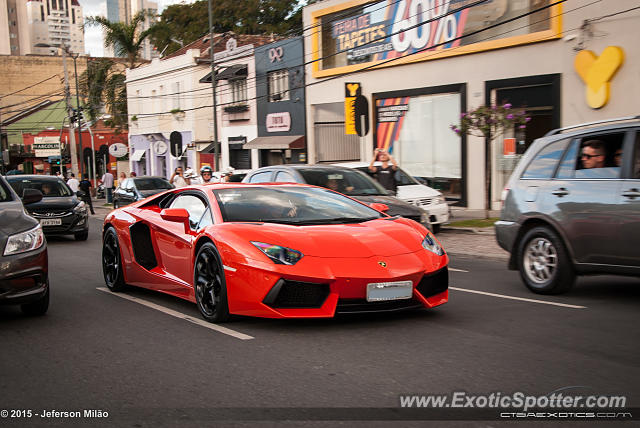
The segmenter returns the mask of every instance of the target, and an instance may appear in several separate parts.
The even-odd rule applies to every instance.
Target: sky
[[[104,52],[102,30],[98,27],[91,26],[85,28],[85,53],[94,57],[100,57],[104,56]],[[101,15],[106,15],[106,0],[78,0],[83,9],[83,13],[85,17]],[[158,13],[160,13],[168,6],[174,4],[187,3],[191,3],[195,0],[155,0],[158,4]]]

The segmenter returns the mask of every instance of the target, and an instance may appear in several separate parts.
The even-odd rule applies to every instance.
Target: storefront
[[[628,0],[617,1],[614,8],[622,13],[611,15],[611,8],[578,0],[569,5],[548,0],[494,1],[482,2],[467,0],[400,1],[328,0],[304,7],[304,26],[318,29],[305,40],[305,50],[313,54],[307,66],[307,130],[309,163],[360,160],[369,162],[376,147],[388,149],[405,170],[443,192],[449,200],[461,206],[482,210],[485,204],[485,147],[489,147],[492,208],[499,208],[502,190],[521,156],[533,140],[560,126],[636,114],[640,87],[633,77],[631,61],[637,66],[640,55],[637,39],[640,30],[630,23],[639,13]],[[502,105],[508,103],[530,118],[525,129],[507,127],[489,141],[478,135],[456,135],[450,125],[458,125],[462,114],[483,105]],[[626,51],[626,64],[608,75],[605,89],[611,91],[610,100],[596,108],[586,101],[584,80],[588,73],[580,68],[589,67],[603,50],[613,44]],[[345,99],[345,89],[349,83],[357,83],[369,104],[370,133],[362,139],[348,130],[349,113]],[[579,51],[594,51],[593,59],[577,59]],[[636,95],[628,98],[628,91]]]
[[[180,157],[175,157],[170,153],[169,146],[169,138],[161,133],[153,133],[130,136],[130,153],[129,157],[130,165],[130,170],[134,172],[139,176],[148,175],[170,178],[175,168],[180,166],[185,170],[189,168],[197,169],[197,158],[195,149],[192,143],[192,135],[191,131],[182,131],[183,152]]]

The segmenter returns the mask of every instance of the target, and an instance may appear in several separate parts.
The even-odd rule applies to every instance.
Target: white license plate
[[[40,224],[43,226],[57,226],[62,224],[62,219],[40,219]]]
[[[413,287],[412,281],[398,281],[394,282],[371,283],[367,284],[367,302],[378,301],[385,301],[392,300],[409,299],[412,297]]]

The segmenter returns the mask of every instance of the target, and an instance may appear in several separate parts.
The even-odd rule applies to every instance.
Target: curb
[[[475,234],[495,236],[495,228],[491,227],[482,228],[466,227],[445,226],[441,226],[441,231],[446,231],[460,233],[464,233]]]

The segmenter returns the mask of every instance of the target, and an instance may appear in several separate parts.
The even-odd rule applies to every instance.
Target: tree
[[[302,5],[314,1],[300,2],[289,0],[213,0],[212,6],[213,12],[213,32],[218,33],[232,31],[238,34],[276,34],[285,36],[300,32],[302,28]],[[163,12],[158,23],[154,27],[151,39],[153,44],[161,51],[165,50],[165,55],[171,53],[209,33],[208,10],[208,0],[201,0],[190,4],[178,4],[167,7]]]
[[[453,124],[449,127],[458,135],[463,134],[485,138],[485,215],[488,219],[491,207],[490,177],[491,175],[491,148],[493,140],[499,136],[504,134],[506,130],[515,128],[522,129],[526,129],[526,123],[530,121],[530,117],[527,117],[524,109],[513,109],[511,104],[507,103],[499,106],[495,105],[488,107],[483,105],[460,115],[460,124]]]
[[[147,19],[151,19],[154,15],[146,11],[140,11],[134,16],[129,24],[122,22],[111,22],[107,18],[99,16],[85,18],[85,25],[101,26],[105,33],[104,43],[105,47],[112,47],[116,56],[127,58],[128,66],[132,69],[139,65],[140,49],[145,39],[149,38],[154,31],[153,26],[145,30],[140,28]]]

